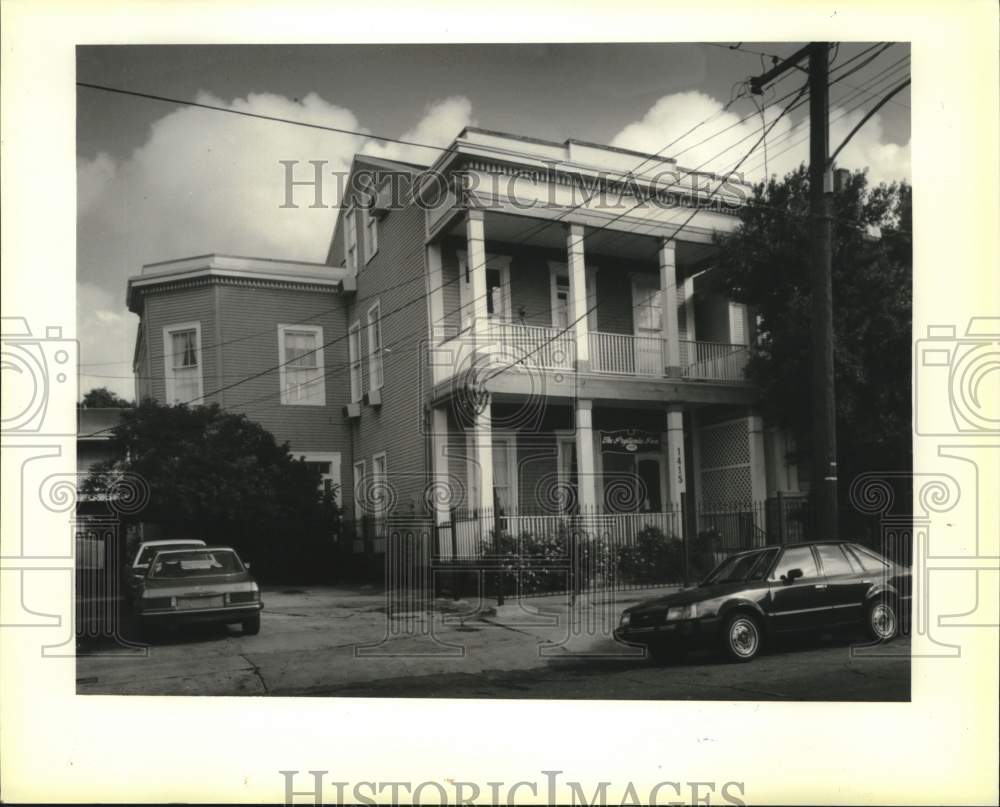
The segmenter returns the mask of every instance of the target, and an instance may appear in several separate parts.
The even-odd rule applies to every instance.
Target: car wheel
[[[894,602],[889,599],[876,599],[868,606],[866,620],[866,627],[869,637],[879,642],[887,642],[894,638],[898,631],[898,618]]]
[[[246,635],[255,635],[259,634],[261,625],[259,614],[254,617],[243,621],[242,624],[242,632]]]
[[[730,660],[742,662],[750,661],[758,655],[762,644],[762,635],[759,623],[753,616],[743,613],[738,613],[726,620],[722,635],[722,648],[724,653]]]

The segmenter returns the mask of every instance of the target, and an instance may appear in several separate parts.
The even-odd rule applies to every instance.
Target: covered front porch
[[[667,538],[692,538],[713,529],[726,548],[733,550],[767,543],[768,501],[777,494],[790,495],[788,452],[775,442],[781,435],[764,428],[760,416],[745,407],[722,405],[688,406],[583,400],[568,402],[514,397],[475,402],[456,398],[433,408],[432,469],[437,523],[468,522],[467,537],[499,529],[511,534],[552,534],[561,529],[574,529],[584,516],[589,528],[620,541],[630,541],[650,527]],[[456,536],[464,551],[474,549],[463,536]]]

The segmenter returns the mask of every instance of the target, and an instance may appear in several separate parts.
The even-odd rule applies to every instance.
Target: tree
[[[92,389],[84,395],[79,405],[84,408],[122,408],[134,406],[132,402],[120,397],[114,392],[106,387],[100,387]]]
[[[869,187],[864,171],[851,173],[834,197],[833,254],[832,270],[838,459],[841,499],[845,501],[852,478],[862,471],[909,471],[912,465],[911,432],[912,221],[911,188],[907,183]],[[792,432],[802,458],[809,455],[811,444],[810,374],[812,358],[809,271],[810,245],[808,171],[803,167],[780,180],[755,187],[754,194],[739,214],[743,225],[734,233],[717,238],[719,253],[717,281],[734,299],[747,303],[756,318],[758,338],[752,349],[747,374],[763,388],[765,416]]]
[[[271,579],[300,580],[303,573],[323,574],[321,552],[329,553],[339,513],[331,495],[320,495],[320,473],[303,462],[292,458],[287,444],[278,444],[272,434],[244,415],[227,413],[216,404],[201,407],[167,406],[148,400],[123,413],[120,424],[113,428],[111,441],[117,458],[95,466],[84,485],[85,492],[106,493],[126,471],[140,481],[148,501],[133,520],[160,524],[166,537],[200,538],[207,542],[234,546],[244,558],[258,563],[255,573]]]

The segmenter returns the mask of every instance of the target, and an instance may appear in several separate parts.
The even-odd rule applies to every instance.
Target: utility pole
[[[832,291],[832,166],[829,156],[829,43],[812,42],[749,83],[753,93],[761,95],[763,86],[808,58],[810,125],[810,200],[811,252],[810,282],[812,298],[812,366],[811,387],[813,448],[812,477],[814,512],[814,535],[816,539],[839,539],[838,503]]]

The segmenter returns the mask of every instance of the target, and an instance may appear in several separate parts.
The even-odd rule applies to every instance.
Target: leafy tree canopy
[[[84,395],[78,406],[86,408],[121,408],[134,406],[133,402],[120,397],[114,392],[106,387],[98,387],[92,389]]]
[[[834,195],[832,270],[838,458],[842,497],[856,474],[865,471],[911,469],[911,430],[912,224],[911,187],[905,183],[870,187],[864,172],[853,172]],[[734,299],[747,303],[757,318],[758,341],[753,347],[748,373],[763,389],[767,417],[791,431],[804,458],[811,447],[811,325],[809,188],[808,169],[803,167],[780,180],[757,186],[751,199],[740,211],[742,226],[737,232],[717,238],[719,252],[717,281]]]
[[[288,444],[278,444],[272,434],[246,416],[225,412],[216,404],[201,407],[167,406],[148,400],[122,414],[121,423],[113,428],[111,441],[117,458],[95,466],[83,488],[96,493],[109,489],[123,471],[139,478],[148,490],[148,503],[134,519],[160,525],[166,537],[200,538],[209,543],[231,545],[251,560],[261,560],[270,571],[293,568],[298,560],[307,563],[310,547],[331,543],[338,512],[332,496],[320,494],[320,472],[290,455]]]

